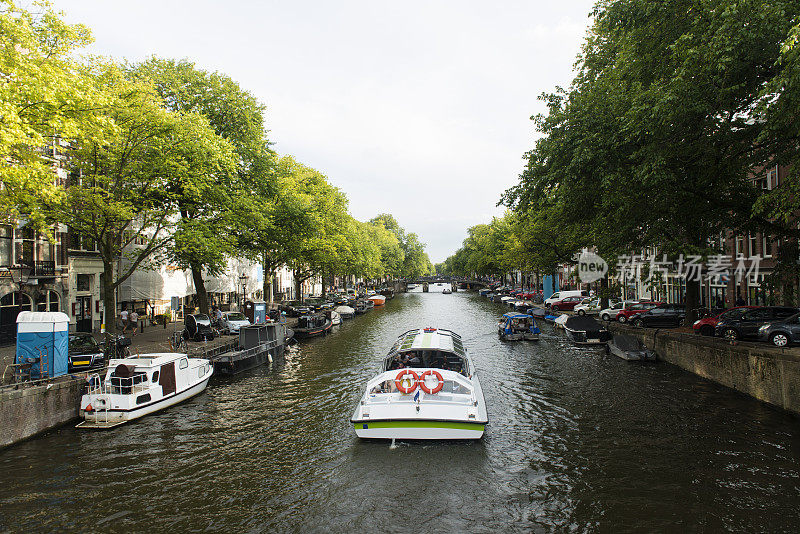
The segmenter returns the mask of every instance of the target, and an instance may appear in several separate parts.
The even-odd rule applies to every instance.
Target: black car
[[[104,349],[102,344],[97,341],[90,333],[71,333],[68,337],[68,372],[78,372],[82,370],[102,368],[105,363]]]
[[[779,321],[775,321],[762,325],[759,329],[759,338],[763,341],[768,341],[778,347],[784,347],[792,343],[800,342],[800,313]]]
[[[750,310],[740,315],[725,319],[718,322],[715,328],[715,335],[724,337],[731,340],[754,338],[759,337],[759,330],[765,324],[784,320],[798,313],[798,309],[791,307],[769,306]]]
[[[634,326],[675,328],[683,325],[685,318],[685,306],[680,304],[663,304],[637,315],[632,318],[631,323]]]
[[[208,341],[213,340],[216,336],[212,327],[211,321],[208,315],[204,314],[193,314],[185,316],[185,330],[187,338],[196,341]]]
[[[289,301],[280,303],[279,310],[284,312],[290,317],[297,317],[311,313],[312,307],[300,301]]]

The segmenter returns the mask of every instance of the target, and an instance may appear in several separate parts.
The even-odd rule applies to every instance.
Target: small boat
[[[354,308],[349,306],[341,305],[343,306],[338,306],[335,310],[341,317],[343,319],[350,319],[354,317],[356,313]]]
[[[516,302],[515,306],[515,310],[522,312],[527,312],[527,311],[530,307],[530,303],[525,301],[520,300]]]
[[[610,335],[606,328],[599,323],[592,317],[586,315],[582,316],[569,316],[564,325],[565,332],[575,344],[584,345],[595,345],[604,344],[610,339]]]
[[[368,298],[367,298],[363,301],[369,311],[375,307],[375,302]]]
[[[355,307],[355,313],[359,315],[366,313],[370,309],[364,300],[360,300],[356,302]]]
[[[646,348],[642,342],[636,337],[628,335],[618,335],[613,335],[613,339],[608,342],[607,347],[607,352],[628,361],[656,361],[656,354],[652,351]]]
[[[492,290],[488,288],[483,288],[485,289],[480,289],[479,292],[480,296],[486,297],[488,294],[492,292]]]
[[[224,353],[211,357],[216,375],[233,375],[257,367],[282,356],[286,345],[284,329],[284,325],[277,323],[268,323],[242,327],[239,331],[238,350]]]
[[[332,326],[338,326],[342,324],[342,318],[340,314],[338,312],[334,311],[328,311],[327,314],[332,323]]]
[[[298,319],[298,323],[294,330],[294,335],[296,339],[304,339],[329,334],[332,327],[332,321],[324,314],[317,314],[315,315],[308,315],[302,316]]]
[[[509,300],[508,299],[505,303],[511,308],[515,310],[518,304],[520,305],[524,303],[521,301],[517,299],[513,298]]]
[[[367,296],[367,300],[371,301],[374,305],[375,306],[382,306],[385,304],[386,298],[385,296],[379,294],[375,294],[368,297]]]
[[[539,339],[540,330],[536,325],[533,317],[526,314],[512,312],[504,314],[498,324],[498,335],[500,339],[506,341],[535,340]]]
[[[410,291],[416,289],[417,285],[412,283],[408,284],[407,285],[407,290]]]
[[[390,299],[394,298],[394,290],[391,288],[383,288],[378,292],[382,295],[386,297],[386,299]]]
[[[465,350],[459,335],[446,329],[427,328],[410,330],[400,335],[385,358],[378,374],[368,381],[364,393],[350,420],[359,438],[395,439],[481,439],[488,419],[483,392],[472,362]]]
[[[452,289],[446,287],[442,290],[442,294],[452,294]]]
[[[562,314],[558,316],[557,316],[553,322],[554,322],[554,326],[557,328],[564,329],[566,323],[570,316],[566,314]]]
[[[82,397],[80,403],[80,416],[85,420],[78,424],[77,428],[100,429],[111,428],[179,403],[196,395],[205,389],[213,372],[213,365],[207,359],[189,358],[187,354],[175,353],[152,353],[117,359],[111,359],[105,377],[101,380],[99,374],[90,375],[88,390]]]

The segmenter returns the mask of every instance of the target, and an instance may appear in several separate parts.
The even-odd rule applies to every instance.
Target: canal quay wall
[[[763,343],[739,342],[734,345],[723,339],[667,330],[636,328],[611,322],[607,328],[613,333],[635,336],[656,353],[659,359],[678,366],[693,373],[795,414],[800,414],[800,349],[773,347]]]
[[[79,403],[83,386],[86,382],[83,377],[68,376],[34,385],[23,384],[16,388],[7,386],[0,391],[0,448],[6,447],[50,429],[78,419]]]

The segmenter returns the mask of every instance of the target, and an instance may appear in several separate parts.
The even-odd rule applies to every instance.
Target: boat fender
[[[425,393],[430,394],[435,394],[442,390],[444,384],[444,380],[442,376],[438,371],[434,370],[426,370],[421,376],[419,382],[420,387]],[[425,381],[426,376],[435,376],[437,379],[437,385],[433,388],[428,387]]]
[[[396,376],[395,381],[395,385],[401,393],[408,394],[415,390],[419,381],[419,377],[412,369],[403,369]],[[404,384],[408,382],[408,386]]]

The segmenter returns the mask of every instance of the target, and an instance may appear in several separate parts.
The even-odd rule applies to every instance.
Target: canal
[[[577,349],[546,325],[540,341],[509,344],[497,340],[495,321],[505,309],[472,293],[409,293],[388,301],[386,306],[345,323],[335,335],[305,343],[282,363],[231,379],[213,380],[206,392],[188,402],[108,432],[77,431],[69,426],[0,452],[0,531],[268,531],[397,532],[420,531],[628,531],[677,530],[796,531],[800,530],[800,430],[798,419],[666,364],[630,364],[597,350]],[[491,421],[483,440],[472,443],[404,443],[393,449],[383,442],[359,442],[348,420],[365,384],[396,337],[406,329],[435,325],[460,332],[481,376]]]

